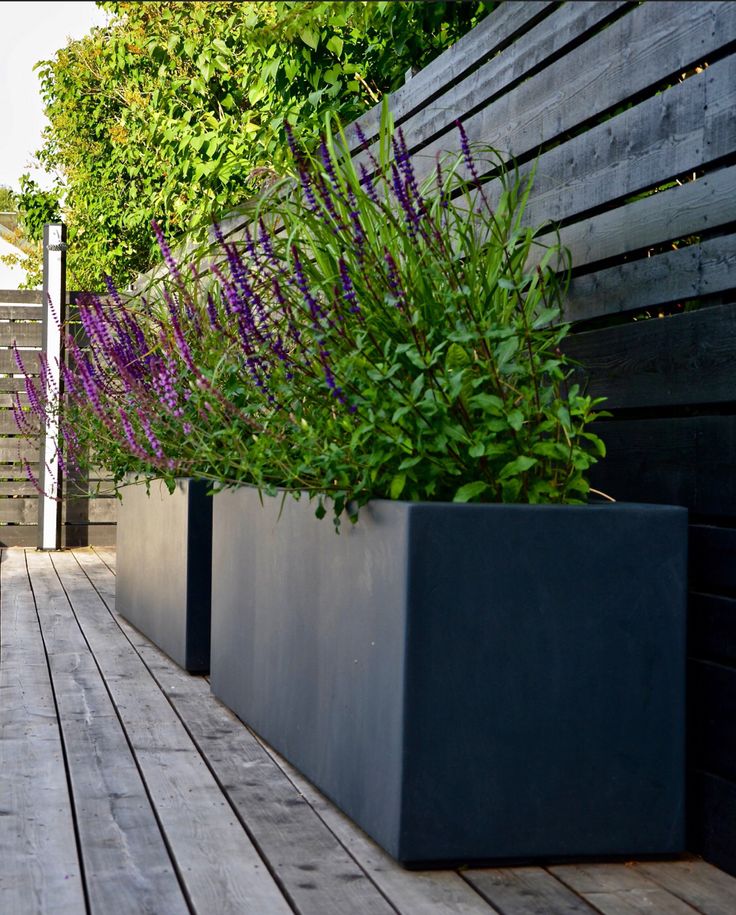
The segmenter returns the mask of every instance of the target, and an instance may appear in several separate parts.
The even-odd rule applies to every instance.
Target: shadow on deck
[[[98,549],[48,554],[13,548],[3,551],[0,581],[0,908],[2,915],[57,913],[251,915],[390,915],[593,915],[732,915],[736,910],[736,880],[694,857],[675,861],[407,872],[393,861],[212,696],[205,678],[185,674],[115,612],[115,552]]]

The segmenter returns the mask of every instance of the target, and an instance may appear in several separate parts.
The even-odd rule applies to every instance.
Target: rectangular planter
[[[145,482],[124,487],[117,523],[117,554],[116,607],[123,616],[182,667],[191,672],[203,673],[209,671],[212,520],[212,498],[207,494],[207,482],[184,479],[178,481],[172,494],[162,481],[151,482],[149,495]]]
[[[211,684],[216,695],[309,778],[394,857],[409,865],[501,860],[678,853],[683,850],[686,510],[664,506],[622,504],[594,506],[455,505],[377,501],[362,509],[357,525],[344,521],[338,536],[328,518],[319,522],[309,501],[264,497],[264,506],[255,490],[243,488],[214,496]]]

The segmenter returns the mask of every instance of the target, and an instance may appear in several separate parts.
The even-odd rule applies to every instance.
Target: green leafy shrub
[[[588,428],[598,404],[570,383],[571,369],[559,347],[569,328],[560,323],[564,251],[537,243],[538,228],[523,227],[522,216],[532,183],[505,169],[493,149],[471,149],[459,124],[461,155],[441,161],[420,188],[402,134],[383,129],[380,160],[356,169],[339,126],[329,119],[327,134],[318,151],[310,152],[291,141],[295,176],[268,191],[241,246],[221,240],[222,258],[203,277],[177,266],[159,228],[158,239],[170,274],[155,300],[139,300],[107,306],[93,299],[81,313],[92,348],[88,353],[72,345],[73,365],[66,375],[68,409],[63,423],[74,459],[91,445],[95,463],[153,474],[198,476],[222,485],[245,483],[300,492],[331,501],[336,516],[373,498],[551,503],[585,501],[589,489],[585,473],[604,448]],[[491,184],[481,184],[479,173],[495,175]]]

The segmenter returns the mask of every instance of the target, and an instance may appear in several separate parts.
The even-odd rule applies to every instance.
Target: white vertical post
[[[66,287],[66,227],[62,224],[45,224],[43,239],[43,308],[42,345],[48,364],[50,385],[61,391],[60,365],[63,357],[61,327],[65,317]],[[40,471],[39,480],[44,493],[39,500],[39,529],[38,548],[42,550],[55,550],[61,547],[61,467],[59,457],[60,444],[58,424],[53,419],[41,433],[40,450]]]

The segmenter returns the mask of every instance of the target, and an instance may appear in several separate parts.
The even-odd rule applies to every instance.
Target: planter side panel
[[[190,517],[190,497],[201,488],[203,494],[205,484],[187,480],[178,481],[172,494],[161,481],[151,482],[149,496],[144,483],[125,487],[118,517],[117,545],[116,604],[118,611],[178,664],[191,671],[207,671],[209,664],[209,602],[203,595],[208,586],[211,560],[209,551],[204,552],[211,527],[211,499],[202,497],[204,516]],[[190,600],[193,590],[197,600]]]
[[[400,857],[407,863],[494,858],[671,853],[684,849],[684,747],[686,511],[635,505],[564,507],[495,506],[491,513],[473,505],[455,511],[424,505],[412,510],[410,542],[411,591],[407,665],[405,798]]]
[[[244,488],[217,494],[214,498],[211,686],[215,694],[395,855],[397,849],[400,790],[404,634],[406,513],[400,505],[385,505],[364,511],[356,528],[345,522],[338,536],[329,520],[316,521],[313,502],[264,497],[264,506],[255,490]]]

